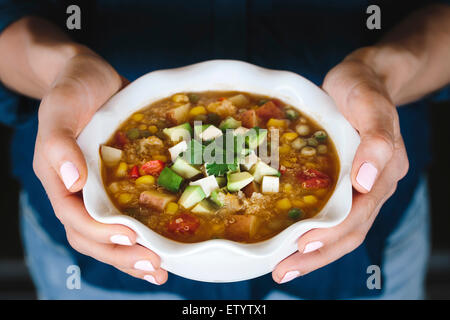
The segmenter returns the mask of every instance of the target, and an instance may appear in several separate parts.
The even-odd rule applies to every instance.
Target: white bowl
[[[239,61],[221,60],[213,60],[175,69],[157,71],[149,73],[141,77],[116,94],[97,112],[78,138],[78,142],[86,158],[88,169],[88,177],[83,192],[85,206],[90,215],[97,221],[108,224],[123,224],[134,230],[138,236],[138,243],[150,249],[161,257],[163,268],[170,272],[189,279],[211,282],[230,282],[251,279],[271,272],[279,262],[297,250],[297,239],[306,232],[314,228],[327,228],[337,225],[346,218],[352,206],[352,187],[349,174],[356,149],[359,143],[359,137],[354,129],[338,111],[332,99],[318,87],[304,78],[291,72],[270,70]],[[275,236],[262,242],[251,244],[245,244],[227,240],[217,239],[191,244],[181,243],[165,238],[131,217],[120,214],[108,197],[102,182],[100,166],[99,146],[106,142],[123,122],[136,111],[156,101],[178,92],[199,92],[208,90],[227,91],[242,91],[275,97],[297,108],[315,120],[327,131],[334,142],[340,159],[340,171],[335,191],[323,209],[315,217],[297,222]]]

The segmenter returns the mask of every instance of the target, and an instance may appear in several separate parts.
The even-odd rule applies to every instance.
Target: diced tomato
[[[283,119],[284,117],[284,113],[281,107],[280,107],[272,101],[269,101],[257,109],[256,110],[256,115],[260,118],[265,121],[269,120],[271,118],[279,119]]]
[[[256,115],[255,110],[248,110],[244,112],[239,116],[241,123],[242,121],[242,126],[246,127],[247,128],[252,128],[257,126],[258,124],[258,120]]]
[[[168,225],[168,231],[174,233],[189,234],[193,234],[198,228],[200,224],[200,221],[194,216],[187,214],[184,213],[170,221]]]
[[[115,136],[114,139],[115,141],[115,145],[119,147],[119,148],[123,148],[129,141],[125,134],[121,131],[118,131]]]
[[[283,104],[282,103],[280,100],[276,99],[272,99],[272,101],[277,107],[281,108]]]
[[[222,101],[226,99],[225,97],[221,97],[217,99],[220,101]]]
[[[281,174],[285,174],[287,169],[285,166],[280,166],[279,170]]]
[[[165,164],[163,161],[159,160],[151,160],[142,165],[141,168],[142,172],[149,175],[159,175],[160,173],[164,168]]]
[[[317,170],[313,169],[307,169],[297,174],[297,178],[299,179],[303,188],[310,189],[314,189],[325,188],[329,186],[331,181],[330,180],[329,176]]]
[[[134,165],[130,171],[130,174],[129,174],[131,178],[135,179],[139,178],[140,174],[139,173],[139,168],[136,164],[135,167]]]

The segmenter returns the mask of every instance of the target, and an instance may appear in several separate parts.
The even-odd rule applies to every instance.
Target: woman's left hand
[[[351,178],[354,189],[353,203],[351,211],[346,219],[340,224],[334,227],[326,229],[314,229],[301,236],[298,241],[298,251],[285,259],[277,265],[272,274],[274,280],[279,283],[285,283],[299,276],[307,274],[336,260],[355,249],[363,242],[379,211],[386,200],[395,192],[398,181],[406,175],[409,164],[399,125],[399,120],[395,105],[393,104],[383,81],[370,66],[366,65],[363,61],[351,55],[329,72],[324,80],[323,88],[335,101],[340,111],[359,133],[361,138],[361,143],[358,148],[352,165]]]

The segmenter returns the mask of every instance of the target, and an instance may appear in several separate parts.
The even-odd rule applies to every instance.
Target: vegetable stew
[[[334,189],[339,171],[339,162],[334,145],[327,132],[315,122],[294,108],[277,99],[264,96],[240,92],[212,92],[180,93],[158,101],[135,113],[120,126],[109,140],[100,149],[103,182],[111,200],[122,213],[133,217],[161,235],[180,242],[197,242],[217,238],[249,243],[265,240],[277,234],[297,221],[311,217],[318,213],[326,203]]]

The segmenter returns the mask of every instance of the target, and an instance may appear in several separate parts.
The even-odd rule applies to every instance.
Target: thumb
[[[44,144],[44,154],[48,162],[58,175],[66,188],[71,192],[76,192],[82,190],[87,178],[87,168],[84,156],[76,141],[75,136],[70,130],[65,130],[59,129],[52,132],[51,136],[43,142]]]
[[[341,63],[330,71],[325,78],[323,87],[335,101],[339,109],[346,118],[359,133],[361,138],[361,142],[358,148],[353,162],[351,175],[353,187],[362,194],[370,191],[379,176],[393,156],[396,141],[401,141],[400,131],[397,111],[389,97],[383,82],[371,68],[355,60],[350,59]]]
[[[384,169],[393,156],[395,143],[396,132],[399,131],[398,118],[395,108],[392,104],[389,99],[379,92],[371,90],[367,90],[358,94],[348,101],[348,107],[351,114],[352,112],[351,122],[359,132],[361,138],[361,142],[357,150],[353,163],[351,176],[353,185],[358,192],[366,193],[371,190],[376,180]]]

